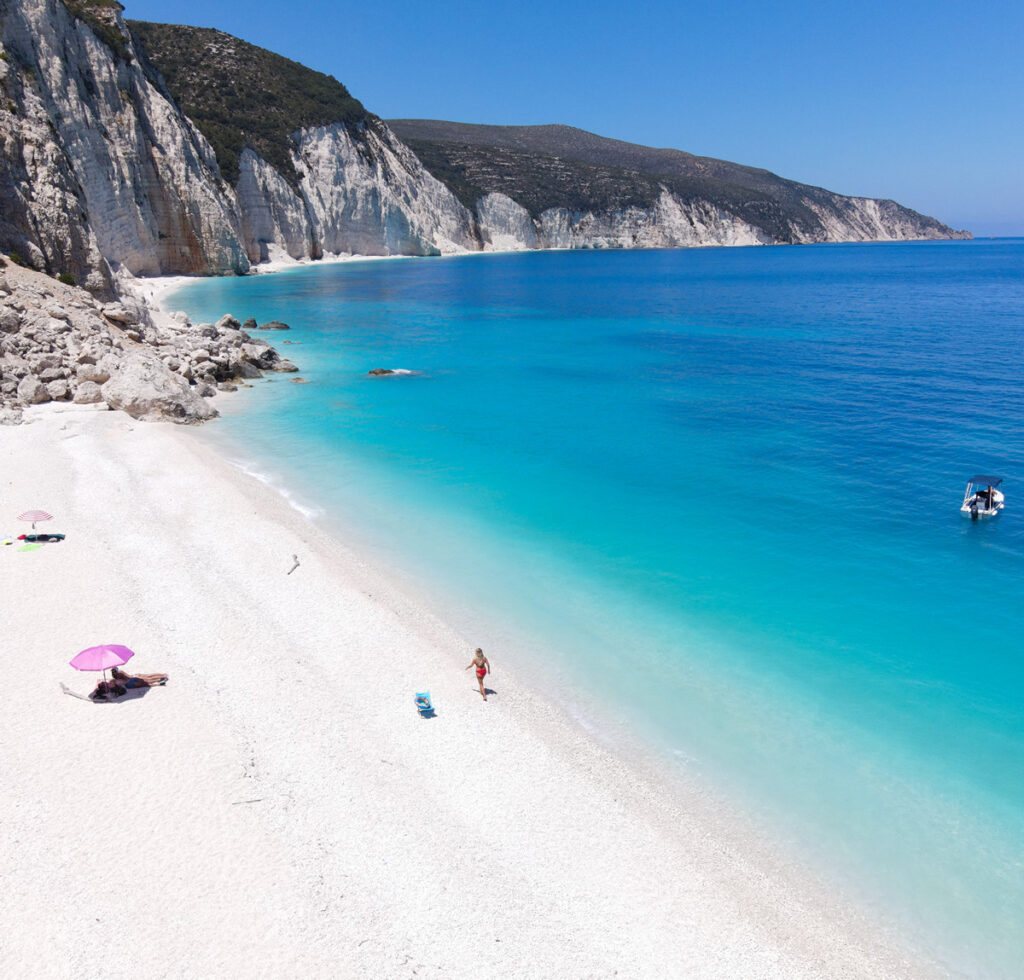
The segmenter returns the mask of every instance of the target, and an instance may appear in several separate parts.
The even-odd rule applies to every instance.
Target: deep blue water
[[[969,242],[628,252],[547,253],[358,263],[196,283],[171,302],[203,321],[225,313],[290,322],[288,354],[312,383],[293,386],[283,376],[245,395],[247,409],[217,425],[264,468],[344,522],[482,629],[484,649],[551,683],[549,692],[595,724],[623,725],[717,787],[935,955],[973,976],[1018,976],[1024,953],[1024,360],[1024,239]],[[1008,506],[997,520],[972,524],[958,513],[964,483],[974,472],[1003,475]],[[379,366],[412,369],[417,376],[372,380],[365,372]]]

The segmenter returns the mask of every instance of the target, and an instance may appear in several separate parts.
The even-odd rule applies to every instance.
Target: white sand
[[[22,533],[15,516],[29,508],[49,509],[67,540],[30,553],[0,547],[0,578],[7,618],[0,663],[5,693],[0,719],[0,976],[14,978],[579,977],[852,978],[925,975],[923,970],[879,940],[864,923],[720,825],[702,803],[679,799],[603,751],[535,693],[518,684],[500,652],[478,638],[493,660],[495,697],[483,704],[465,666],[478,639],[458,636],[294,510],[278,494],[217,458],[187,429],[135,422],[121,413],[49,405],[29,412],[31,424],[0,430],[0,533]],[[61,694],[60,680],[85,694],[98,677],[67,666],[76,651],[100,642],[124,643],[137,651],[129,669],[170,672],[170,684],[124,704],[94,705]],[[431,689],[439,715],[425,721],[413,710],[412,693]]]

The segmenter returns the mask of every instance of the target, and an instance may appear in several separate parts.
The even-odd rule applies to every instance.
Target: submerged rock
[[[379,368],[372,369],[367,373],[371,376],[382,376],[393,375],[396,373],[393,369]]]

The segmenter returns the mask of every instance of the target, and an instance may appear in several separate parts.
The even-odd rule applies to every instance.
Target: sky
[[[1011,2],[832,0],[763,2],[652,0],[628,4],[597,0],[521,0],[516,3],[382,0],[362,4],[307,0],[263,4],[240,0],[124,0],[126,18],[214,27],[336,77],[371,111],[384,118],[428,118],[507,125],[563,123],[616,139],[732,160],[845,194],[888,198],[976,235],[1024,235],[1024,6]]]

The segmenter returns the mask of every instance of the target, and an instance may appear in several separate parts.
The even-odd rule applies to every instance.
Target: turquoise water
[[[1024,239],[973,242],[632,252],[539,253],[333,265],[267,276],[199,282],[177,293],[171,303],[206,321],[225,313],[290,322],[288,355],[312,383],[293,386],[282,376],[245,395],[246,410],[217,424],[260,467],[347,524],[429,589],[451,600],[489,652],[549,681],[548,692],[594,723],[638,732],[676,765],[698,773],[937,957],[972,976],[1018,976],[1024,957],[1024,404]],[[974,472],[1003,475],[1008,506],[997,520],[972,524],[958,513],[964,483]],[[381,365],[421,373],[374,380],[365,372]]]

